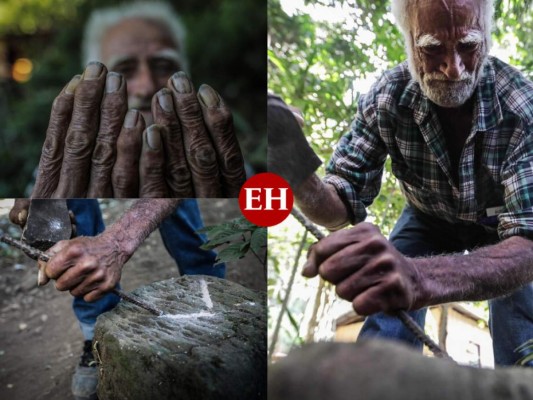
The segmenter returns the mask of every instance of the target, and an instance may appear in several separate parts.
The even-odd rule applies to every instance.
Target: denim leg
[[[389,239],[398,251],[409,257],[418,257],[438,254],[453,250],[459,244],[450,239],[445,247],[441,242],[442,232],[441,222],[423,218],[409,206],[404,209],[393,230]],[[384,313],[377,313],[366,318],[358,338],[378,337],[399,340],[417,349],[422,350],[423,344],[397,317],[390,316]],[[423,328],[425,323],[427,308],[418,310],[409,312],[410,316]]]
[[[204,226],[200,214],[196,199],[188,199],[181,202],[173,213],[162,222],[159,229],[164,244],[167,250],[177,263],[181,275],[196,275],[201,274],[215,276],[223,279],[225,275],[225,263],[214,265],[216,256],[215,251],[208,251],[198,248],[207,241],[205,235],[196,233],[196,231]]]
[[[497,365],[512,365],[522,357],[514,351],[520,345],[533,338],[533,284],[528,284],[521,289],[508,296],[498,298],[489,301],[490,318],[489,325],[493,341],[494,358]]]
[[[95,236],[104,231],[105,230],[105,226],[97,199],[67,199],[67,208],[75,214],[77,236]]]
[[[97,199],[68,199],[67,203],[69,210],[73,211],[76,219],[77,236],[95,236],[104,231],[105,227],[99,205]],[[73,302],[73,310],[78,320],[85,340],[92,340],[94,333],[94,326],[99,315],[114,308],[119,302],[119,297],[113,294],[106,294],[100,299],[94,302],[88,303],[81,297],[74,297]]]

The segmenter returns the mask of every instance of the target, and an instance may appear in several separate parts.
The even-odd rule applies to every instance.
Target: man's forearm
[[[437,256],[429,258],[411,259],[419,273],[419,279],[421,283],[419,300],[415,302],[415,308],[455,301],[468,301],[485,300],[507,294],[533,281],[533,241],[518,236],[507,239],[495,245],[487,246],[476,250],[466,255]]]
[[[294,189],[294,193],[297,204],[304,214],[314,222],[332,230],[336,230],[349,223],[349,218],[347,210],[344,204],[333,187],[333,186],[323,183],[316,174],[313,174]]]
[[[101,234],[104,235],[115,241],[120,251],[126,254],[129,258],[150,233],[156,229],[164,218],[171,214],[181,200],[177,199],[139,199],[113,224]]]

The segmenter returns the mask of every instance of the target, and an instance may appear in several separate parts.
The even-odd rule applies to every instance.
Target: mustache
[[[131,108],[142,110],[150,110],[151,108],[151,98],[143,97],[132,96],[128,98],[128,107]]]
[[[444,74],[436,72],[429,73],[425,74],[424,79],[427,81],[439,81],[453,83],[467,83],[472,82],[474,78],[474,74],[466,71],[463,71],[460,76],[456,79],[451,79],[447,78]]]

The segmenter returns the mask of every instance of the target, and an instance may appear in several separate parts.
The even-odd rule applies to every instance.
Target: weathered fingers
[[[116,198],[137,198],[139,195],[139,159],[141,154],[142,144],[142,137],[145,126],[144,118],[140,112],[136,110],[129,110],[126,115],[123,125],[116,144],[117,148],[116,160],[112,170],[112,178],[113,196]]]
[[[160,198],[169,197],[169,193],[165,177],[165,158],[162,140],[163,132],[166,128],[159,125],[150,125],[143,133],[143,142],[140,160],[139,173],[140,186],[139,193],[139,197],[143,197]]]
[[[116,149],[117,141],[127,110],[127,104],[126,85],[124,80],[120,74],[113,72],[109,72],[106,79],[105,94],[101,104],[99,128],[94,149],[92,154],[91,171],[89,184],[87,193],[87,197],[95,198],[112,197],[113,193],[112,184],[112,169],[116,159]]]
[[[206,126],[214,146],[222,181],[222,189],[224,197],[238,197],[240,190],[246,179],[243,157],[235,133],[233,125],[233,120],[231,112],[217,92],[209,86],[204,84],[198,89],[198,96]]]
[[[192,83],[184,72],[177,72],[171,77],[168,85],[172,92],[174,99],[174,106],[181,125],[183,136],[183,141],[188,165],[191,173],[196,197],[222,197],[222,190],[220,176],[215,149],[204,123],[201,107]]]
[[[53,103],[45,140],[42,150],[40,159],[36,181],[31,197],[36,198],[51,198],[58,184],[63,160],[64,144],[72,113],[74,101],[74,94],[77,86],[81,79],[81,75],[75,75],[55,99]]]
[[[169,191],[170,197],[179,198],[191,198],[195,196],[192,180],[191,173],[188,166],[185,151],[181,126],[174,109],[174,104],[171,91],[167,88],[163,88],[152,98],[152,111],[155,123],[166,128],[161,131],[165,157],[165,176]]]
[[[89,181],[89,175],[91,160],[99,125],[100,109],[106,78],[106,69],[103,64],[91,61],[87,66],[76,88],[72,116],[65,140],[63,159],[59,183],[53,196],[64,198],[85,197]]]

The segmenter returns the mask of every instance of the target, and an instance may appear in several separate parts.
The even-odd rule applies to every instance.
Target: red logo
[[[240,191],[239,198],[239,205],[242,213],[249,221],[256,225],[266,227],[276,225],[285,220],[292,210],[294,200],[292,191],[288,183],[281,177],[272,173],[261,173],[252,177],[245,182]]]

